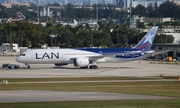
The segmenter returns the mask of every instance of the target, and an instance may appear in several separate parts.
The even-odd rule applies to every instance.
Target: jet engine
[[[87,58],[75,58],[73,63],[75,67],[82,67],[80,68],[88,67],[89,63],[89,59]]]

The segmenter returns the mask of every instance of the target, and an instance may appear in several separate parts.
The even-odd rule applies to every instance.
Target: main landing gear
[[[90,65],[89,68],[92,69],[97,69],[99,67],[96,65]]]
[[[91,62],[89,66],[90,69],[98,69],[98,65],[97,67],[96,62]]]
[[[96,65],[90,65],[89,68],[92,69],[97,69],[99,67]],[[79,67],[82,69],[87,69],[89,67],[87,66],[85,67]]]

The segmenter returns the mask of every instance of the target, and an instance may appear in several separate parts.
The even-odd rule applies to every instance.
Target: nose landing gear
[[[30,69],[30,65],[27,63],[24,64],[27,65],[27,69]]]

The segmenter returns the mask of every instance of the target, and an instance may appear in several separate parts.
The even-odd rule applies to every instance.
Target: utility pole
[[[10,46],[10,52],[12,52],[12,48],[11,45],[12,47],[11,38],[11,22],[9,22],[10,26],[10,38],[9,42]]]
[[[130,0],[130,29],[131,27],[131,17],[132,5],[132,0]]]
[[[98,0],[96,2],[96,21],[98,21]]]
[[[40,0],[37,0],[37,20],[39,24],[39,8]]]

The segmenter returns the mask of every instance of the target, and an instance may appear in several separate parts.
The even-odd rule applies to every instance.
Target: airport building
[[[116,0],[116,6],[120,8],[123,8],[124,6],[124,0]]]
[[[11,43],[13,44],[6,43],[2,43],[2,45],[0,47],[0,54],[17,54],[21,53],[25,51],[27,51],[28,47],[19,47],[17,43]]]
[[[25,2],[23,3],[18,2],[10,0],[7,2],[2,3],[3,6],[7,8],[12,8],[13,5],[24,6],[30,7],[29,6],[30,4]]]
[[[153,49],[157,52],[159,52],[169,50],[169,52],[161,54],[155,55],[156,58],[162,60],[164,59],[169,60],[167,59],[171,60],[175,59],[179,61],[180,61],[180,44],[165,43],[157,43],[153,44]],[[168,59],[171,58],[173,59]]]
[[[87,5],[101,4],[107,4],[105,5],[110,4],[115,4],[114,1],[115,0],[84,0],[84,4]]]

